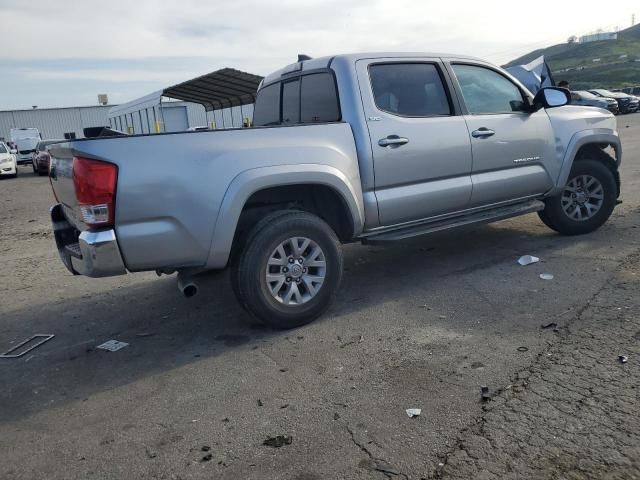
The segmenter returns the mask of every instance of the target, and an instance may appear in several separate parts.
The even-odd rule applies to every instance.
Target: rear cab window
[[[341,120],[341,114],[337,89],[335,79],[332,72],[328,71],[313,73],[307,73],[303,72],[298,76],[273,83],[261,88],[258,92],[254,109],[254,126],[288,125],[337,122]]]

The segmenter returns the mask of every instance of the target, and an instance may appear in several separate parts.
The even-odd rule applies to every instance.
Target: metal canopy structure
[[[162,96],[200,104],[204,106],[207,111],[211,111],[250,104],[254,103],[258,87],[263,77],[231,68],[224,68],[167,88],[162,91]]]

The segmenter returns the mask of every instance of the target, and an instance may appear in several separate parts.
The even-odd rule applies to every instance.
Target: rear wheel
[[[306,212],[291,211],[272,216],[268,224],[260,223],[247,238],[236,260],[231,276],[235,292],[242,306],[251,314],[267,325],[280,329],[294,328],[310,322],[322,314],[334,300],[342,277],[343,261],[339,240],[333,230],[321,218]]]
[[[541,220],[552,229],[566,235],[577,235],[592,232],[605,223],[612,213],[616,203],[617,189],[615,178],[610,169],[599,160],[586,159],[575,162],[571,170],[567,184],[559,195],[545,199],[546,208],[539,213]]]

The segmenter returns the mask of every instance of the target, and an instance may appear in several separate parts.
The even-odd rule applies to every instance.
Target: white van
[[[10,131],[10,138],[17,151],[16,155],[18,164],[28,163],[32,163],[32,156],[37,144],[41,139],[41,134],[37,128],[12,128]]]

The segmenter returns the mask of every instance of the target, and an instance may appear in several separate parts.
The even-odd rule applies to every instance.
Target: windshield
[[[0,153],[8,153],[6,146],[2,143],[0,143]]]
[[[596,89],[592,91],[594,91],[603,96],[611,97],[616,95],[615,94],[607,90],[603,89]]]
[[[597,99],[599,98],[595,95],[589,92],[585,91],[577,91],[574,93],[577,93],[580,97],[588,99]]]

